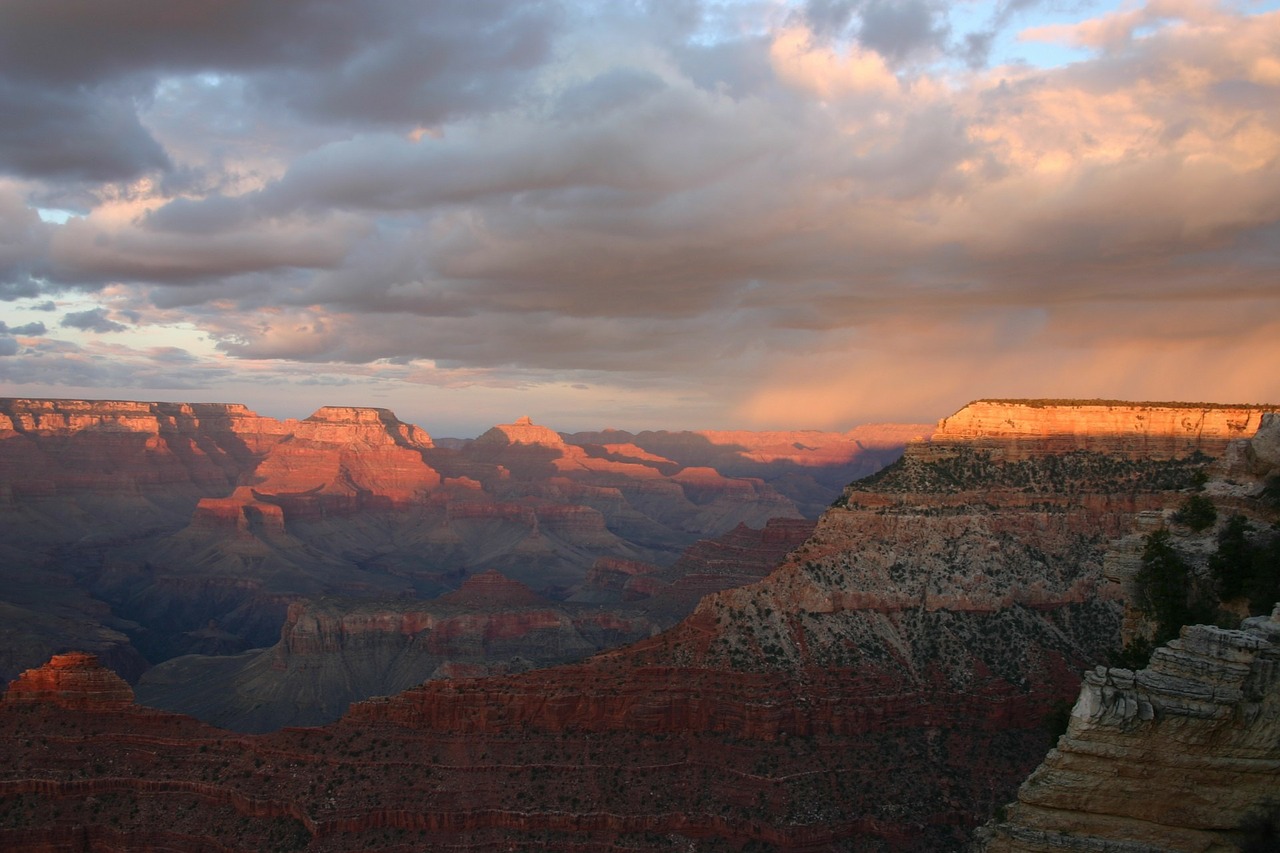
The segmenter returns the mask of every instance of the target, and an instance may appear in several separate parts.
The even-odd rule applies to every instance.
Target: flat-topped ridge
[[[1220,456],[1230,442],[1251,437],[1257,430],[1265,413],[1277,410],[1280,406],[1256,404],[1146,403],[1094,400],[977,400],[937,423],[928,453],[945,455],[959,445],[993,450],[1004,454],[1006,458],[1081,450],[1123,455],[1140,454],[1145,458],[1179,458],[1199,453],[1209,456]]]

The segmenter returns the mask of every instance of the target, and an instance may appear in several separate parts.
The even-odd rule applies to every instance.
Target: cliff
[[[1004,821],[984,829],[975,849],[992,853],[1115,850],[1169,853],[1236,850],[1261,840],[1250,832],[1277,818],[1275,796],[1280,787],[1280,608],[1269,617],[1248,618],[1237,631],[1201,625],[1183,628],[1180,638],[1156,650],[1147,667],[1138,671],[1100,668],[1087,673],[1065,735],[1021,788]]]
[[[1244,619],[1238,631],[1205,625],[1183,626],[1177,638],[1156,649],[1144,669],[1098,668],[1087,673],[1064,735],[1018,791],[1018,799],[999,820],[976,833],[975,851],[1122,850],[1137,853],[1274,849],[1280,818],[1274,792],[1280,788],[1280,604],[1268,615]],[[1276,503],[1265,490],[1280,470],[1280,419],[1268,412],[1252,437],[1231,442],[1196,497],[1217,512],[1192,526],[1177,512],[1148,510],[1138,518],[1138,532],[1116,542],[1107,558],[1107,574],[1124,585],[1127,599],[1126,639],[1150,636],[1149,614],[1134,604],[1144,599],[1139,582],[1151,536],[1157,533],[1195,581],[1197,597],[1228,590],[1214,564],[1226,554],[1246,557],[1244,570],[1253,575],[1247,597],[1234,589],[1219,601],[1218,619],[1247,614],[1250,606],[1280,598]]]
[[[1275,407],[1258,406],[1181,403],[1128,403],[1116,401],[1005,401],[989,400],[973,402],[954,415],[940,421],[931,441],[939,452],[957,441],[970,448],[995,450],[1012,460],[1034,454],[1092,451],[1154,460],[1182,457],[1196,452],[1220,458],[1230,442],[1254,435],[1264,414]]]

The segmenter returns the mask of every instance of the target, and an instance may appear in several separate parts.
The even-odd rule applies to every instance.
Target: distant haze
[[[1138,2],[802,0],[598,0],[375,0],[348,4],[271,0],[175,4],[167,0],[10,0],[0,8],[0,396],[243,402],[266,416],[302,417],[324,404],[385,406],[436,435],[468,436],[525,414],[556,429],[847,429],[860,422],[930,422],[981,396],[1259,402],[1280,397],[1280,2],[1177,0]]]

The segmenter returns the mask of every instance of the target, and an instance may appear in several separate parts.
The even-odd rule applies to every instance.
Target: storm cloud
[[[749,3],[412,2],[102,2],[70,15],[71,0],[22,1],[0,8],[0,103],[23,118],[0,129],[0,297],[18,309],[75,302],[47,338],[76,333],[76,351],[14,350],[2,379],[13,385],[65,374],[119,388],[118,375],[84,355],[103,332],[142,363],[211,389],[239,375],[291,383],[322,368],[333,388],[361,385],[417,401],[415,389],[542,389],[560,410],[618,412],[618,399],[660,401],[678,426],[746,425],[831,426],[865,418],[932,418],[976,395],[1280,399],[1280,379],[1244,365],[1276,360],[1280,247],[1280,68],[1274,55],[1280,12],[1250,14],[1207,3],[1155,3],[1022,29],[1020,38],[1087,52],[1069,65],[990,64],[995,37],[1040,5],[1029,0],[996,3],[968,30],[932,0],[811,0],[783,6]]]

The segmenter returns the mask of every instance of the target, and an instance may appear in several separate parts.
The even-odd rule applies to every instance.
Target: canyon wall
[[[1270,614],[1245,618],[1238,631],[1202,624],[1182,626],[1178,638],[1156,649],[1143,669],[1097,667],[1086,674],[1065,733],[1019,790],[1017,801],[975,835],[974,851],[1081,851],[1118,850],[1153,853],[1275,849],[1280,828],[1280,686],[1280,607],[1277,603]],[[1258,582],[1270,577],[1269,603],[1280,598],[1280,570],[1272,564],[1280,553],[1276,541],[1279,503],[1269,493],[1280,473],[1280,416],[1267,412],[1251,438],[1234,441],[1214,464],[1197,497],[1216,506],[1217,516],[1192,526],[1176,512],[1150,510],[1139,515],[1137,532],[1114,543],[1107,561],[1107,575],[1123,585],[1128,601],[1125,637],[1149,636],[1148,616],[1133,602],[1142,600],[1138,580],[1148,536],[1159,531],[1202,589],[1216,587],[1214,565],[1228,529],[1244,530]],[[1219,619],[1248,613],[1261,588],[1249,596],[1222,596]]]

